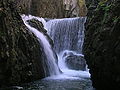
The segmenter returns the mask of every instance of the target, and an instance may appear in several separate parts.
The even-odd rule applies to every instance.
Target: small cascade
[[[25,16],[23,14],[22,18],[24,22],[24,23],[28,28],[29,30],[35,34],[43,48],[47,58],[47,60],[45,61],[45,65],[46,64],[44,68],[45,72],[45,74],[49,73],[51,75],[49,76],[61,74],[60,73],[58,66],[57,66],[53,51],[52,52],[51,46],[48,41],[45,35],[42,35],[44,34],[40,32],[36,29],[30,26],[27,22],[27,20],[33,19],[31,18],[33,17]],[[48,72],[46,71],[48,68]],[[47,69],[46,67],[47,64]]]

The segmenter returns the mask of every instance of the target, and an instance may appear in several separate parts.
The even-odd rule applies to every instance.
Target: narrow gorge
[[[0,0],[0,90],[110,90],[120,90],[120,63],[119,59],[120,53],[120,33],[119,29],[120,23],[120,15],[119,11],[120,7],[120,0],[84,0]]]

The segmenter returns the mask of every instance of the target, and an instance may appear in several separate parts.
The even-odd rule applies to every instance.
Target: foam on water
[[[60,73],[58,66],[57,66],[55,58],[53,52],[51,48],[51,46],[46,37],[43,33],[40,32],[36,29],[30,26],[27,22],[27,20],[33,19],[33,17],[31,16],[24,16],[23,14],[22,18],[24,22],[25,25],[27,26],[29,30],[35,34],[39,41],[41,45],[42,45],[47,58],[47,60],[45,61],[48,67],[49,72],[46,71],[47,70],[45,66],[44,69],[45,67],[44,71],[45,70],[45,74],[50,73],[50,76],[55,75],[61,74]]]
[[[64,18],[64,19],[54,19],[47,22],[44,20],[44,18],[35,17],[30,15],[29,16],[22,15],[22,17],[25,24],[30,29],[30,31],[32,31],[38,37],[39,40],[42,41],[43,44],[44,44],[43,47],[44,47],[45,52],[49,61],[49,58],[50,58],[50,61],[47,62],[47,63],[49,66],[53,66],[50,68],[51,76],[44,79],[82,79],[82,78],[90,78],[90,74],[88,69],[86,71],[81,71],[81,70],[72,70],[67,67],[67,65],[66,66],[65,59],[68,57],[69,54],[71,54],[71,53],[77,56],[81,56],[81,57],[84,57],[84,55],[82,54],[81,53],[83,53],[81,52],[82,50],[81,48],[82,48],[82,45],[83,45],[84,35],[83,34],[84,34],[84,25],[83,24],[86,22],[83,20],[84,18],[79,18],[78,16],[77,18]],[[58,47],[58,48],[61,48],[55,52],[58,52],[58,65],[61,71],[62,71],[62,74],[59,71],[58,67],[57,67],[57,64],[55,63],[54,57],[53,57],[53,54],[51,50],[51,46],[49,45],[48,41],[45,36],[40,32],[38,30],[32,27],[27,23],[27,20],[30,20],[30,19],[37,19],[39,21],[43,23],[45,29],[47,29],[48,33],[49,33],[53,40],[53,42],[54,40],[57,40],[55,36],[56,31],[55,31],[55,28],[59,28],[60,27],[61,29],[60,29],[60,31],[59,31],[61,33],[62,31],[61,31],[63,27],[63,30],[65,30],[66,35],[67,34],[67,36],[64,35],[63,40],[58,38],[59,42],[61,43],[61,45],[64,45],[64,46],[62,46],[62,50],[61,47]],[[69,45],[72,45],[71,41],[70,40],[72,40],[72,39],[69,39],[69,38],[71,38],[71,36],[69,35],[70,33],[74,33],[75,36],[77,34],[77,37],[76,38],[74,38],[74,36],[72,36],[72,38],[77,39],[78,40],[78,42],[75,42],[77,44],[77,46],[74,46],[78,48],[75,48],[75,51],[72,50],[68,50],[71,49],[72,47],[71,48],[68,48],[68,46],[70,47]],[[76,21],[75,20],[77,20],[77,25],[74,26],[74,27],[69,27],[69,24],[73,24],[73,23],[76,23]],[[61,23],[63,23],[62,25],[64,25],[64,23],[63,22],[65,21],[66,22],[65,25],[68,25],[68,26],[65,26],[69,28],[65,28],[63,26],[61,26]],[[72,30],[74,30],[74,28],[78,29],[79,31],[76,31],[74,32],[74,31],[72,31]],[[59,21],[62,21],[62,22],[60,22],[60,25],[58,27],[55,26],[59,24]],[[57,45],[60,46],[59,43],[56,42],[55,44],[57,44],[55,45],[57,47]],[[66,38],[69,39],[68,41],[70,42],[68,42],[64,40]],[[69,30],[65,30],[65,29],[71,29],[71,32],[68,32]],[[83,21],[79,22],[79,20],[83,20]],[[67,22],[71,22],[71,23],[67,24]],[[51,63],[51,60],[54,61],[54,62]],[[53,25],[54,27],[50,26]],[[68,46],[65,46],[65,45],[68,45]],[[79,24],[81,25],[79,26]],[[62,42],[60,42],[62,40]],[[80,53],[78,53],[80,51]],[[59,34],[59,33],[56,33]],[[80,47],[80,50],[79,47]],[[69,21],[69,20],[71,20]],[[82,26],[80,27],[80,26]],[[54,30],[52,31],[52,30]],[[73,35],[71,34],[71,35]],[[67,37],[67,36],[69,36]],[[78,27],[79,26],[79,27]],[[62,28],[61,28],[62,27]],[[72,29],[71,28],[72,28]],[[62,33],[63,34],[63,33]],[[58,36],[59,36],[59,35]],[[62,37],[62,36],[61,36]],[[64,38],[65,37],[65,38]],[[68,38],[69,37],[69,38]],[[78,49],[79,49],[79,50]],[[49,56],[50,55],[50,56]],[[52,57],[51,56],[52,56]],[[53,67],[54,66],[54,67]],[[55,72],[54,72],[55,71]]]

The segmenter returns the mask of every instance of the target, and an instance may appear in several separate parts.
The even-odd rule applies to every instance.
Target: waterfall
[[[23,15],[22,18],[24,22],[24,23],[28,28],[29,30],[35,34],[43,48],[47,58],[47,60],[45,60],[45,64],[47,64],[47,69],[46,66],[44,66],[45,74],[49,73],[51,75],[49,76],[61,74],[60,73],[59,69],[56,63],[56,61],[54,57],[54,54],[51,48],[51,46],[48,41],[45,35],[42,35],[44,34],[40,32],[36,29],[30,26],[27,22],[27,20],[32,19],[30,17],[26,16]],[[45,71],[48,69],[49,72]]]
[[[50,21],[46,22],[45,27],[47,29],[49,34],[54,42],[54,48],[56,52],[56,53],[60,53],[62,51],[66,50],[70,50],[75,51],[79,53],[82,53],[82,49],[84,38],[84,23],[86,18],[83,17],[79,18],[81,17],[77,17],[75,18],[70,18],[58,19],[48,20]]]
[[[60,58],[59,62],[61,62],[61,60],[63,61],[61,65],[60,64],[60,68],[62,64],[63,67],[63,65],[67,67],[67,65],[65,65],[65,59],[70,56],[72,56],[70,55],[71,54],[75,57],[76,56],[80,56],[78,55],[82,54],[82,48],[84,40],[84,24],[86,20],[86,18],[84,17],[77,17],[75,18],[68,18],[58,19],[54,19],[47,21],[44,25],[46,29],[47,31],[48,29],[48,33],[51,37],[54,42],[54,48],[56,52],[57,53],[59,58]],[[64,56],[62,55],[65,55],[65,53],[69,53],[67,52],[71,53]],[[74,54],[77,53],[79,54]],[[64,65],[63,63],[64,61]]]
[[[82,48],[84,40],[84,24],[86,21],[86,17],[78,17],[74,18],[69,18],[57,19],[53,19],[46,21],[46,23],[42,21],[44,25],[44,27],[48,32],[48,33],[51,37],[54,42],[54,49],[56,52],[58,56],[58,63],[59,67],[63,73],[64,75],[76,77],[76,76],[85,77],[90,77],[90,75],[88,69],[86,68],[87,66],[85,61],[84,56],[82,53]],[[72,66],[76,61],[77,63],[77,64],[81,62],[82,64],[76,65],[79,69],[79,70],[75,70],[73,66],[72,69],[69,67],[68,66],[66,62],[67,62],[67,60],[71,61]],[[83,67],[84,69],[85,70],[80,70],[80,68]],[[40,21],[38,17],[37,19]],[[77,61],[78,59],[79,57],[79,61]],[[83,65],[81,66],[79,65]]]
[[[49,64],[50,70],[49,70],[52,74],[56,76],[50,77],[53,79],[59,79],[64,78],[62,79],[69,78],[74,78],[82,77],[89,78],[90,76],[88,69],[86,69],[86,63],[84,59],[83,60],[84,56],[82,53],[82,48],[84,40],[84,24],[86,20],[86,18],[84,17],[69,18],[57,19],[46,19],[33,16],[29,15],[28,17],[24,19],[26,26],[38,37],[41,42],[42,40],[42,42],[46,55],[49,61],[47,61],[48,66]],[[54,59],[53,53],[49,44],[44,35],[34,28],[28,25],[26,21],[29,19],[36,19],[41,22],[43,23],[44,27],[47,31],[48,34],[52,39],[54,43],[54,49],[58,57],[58,66],[60,67],[58,68],[57,66]],[[70,62],[70,64],[74,64],[75,66],[75,62],[77,62],[78,66],[76,67],[81,68],[81,65],[83,65],[84,70],[78,69],[80,70],[75,70],[74,67],[70,68],[71,66],[69,68],[66,62],[67,62],[68,59]],[[62,74],[59,73],[59,68],[62,72]],[[50,58],[52,59],[49,60],[49,58]],[[81,64],[80,62],[81,62],[83,63]],[[39,32],[40,34],[37,33]],[[55,74],[57,74],[57,77],[56,75]],[[81,60],[79,61],[77,60]]]

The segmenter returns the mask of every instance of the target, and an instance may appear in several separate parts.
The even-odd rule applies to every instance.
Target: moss
[[[120,26],[119,20],[120,22],[120,15],[119,11],[120,9],[120,5],[119,0],[108,0],[106,1],[100,1],[100,2],[95,10],[91,15],[91,17],[89,14],[88,20],[86,26],[85,36],[84,51],[85,57],[87,61],[88,65],[90,69],[91,77],[93,82],[93,86],[97,89],[99,90],[103,90],[112,89],[117,90],[117,88],[120,88],[120,80],[118,79],[120,75],[120,70],[119,72],[120,67],[119,63],[120,58],[118,55],[120,54],[119,50],[120,50],[120,42],[119,36],[120,34],[119,26]]]

